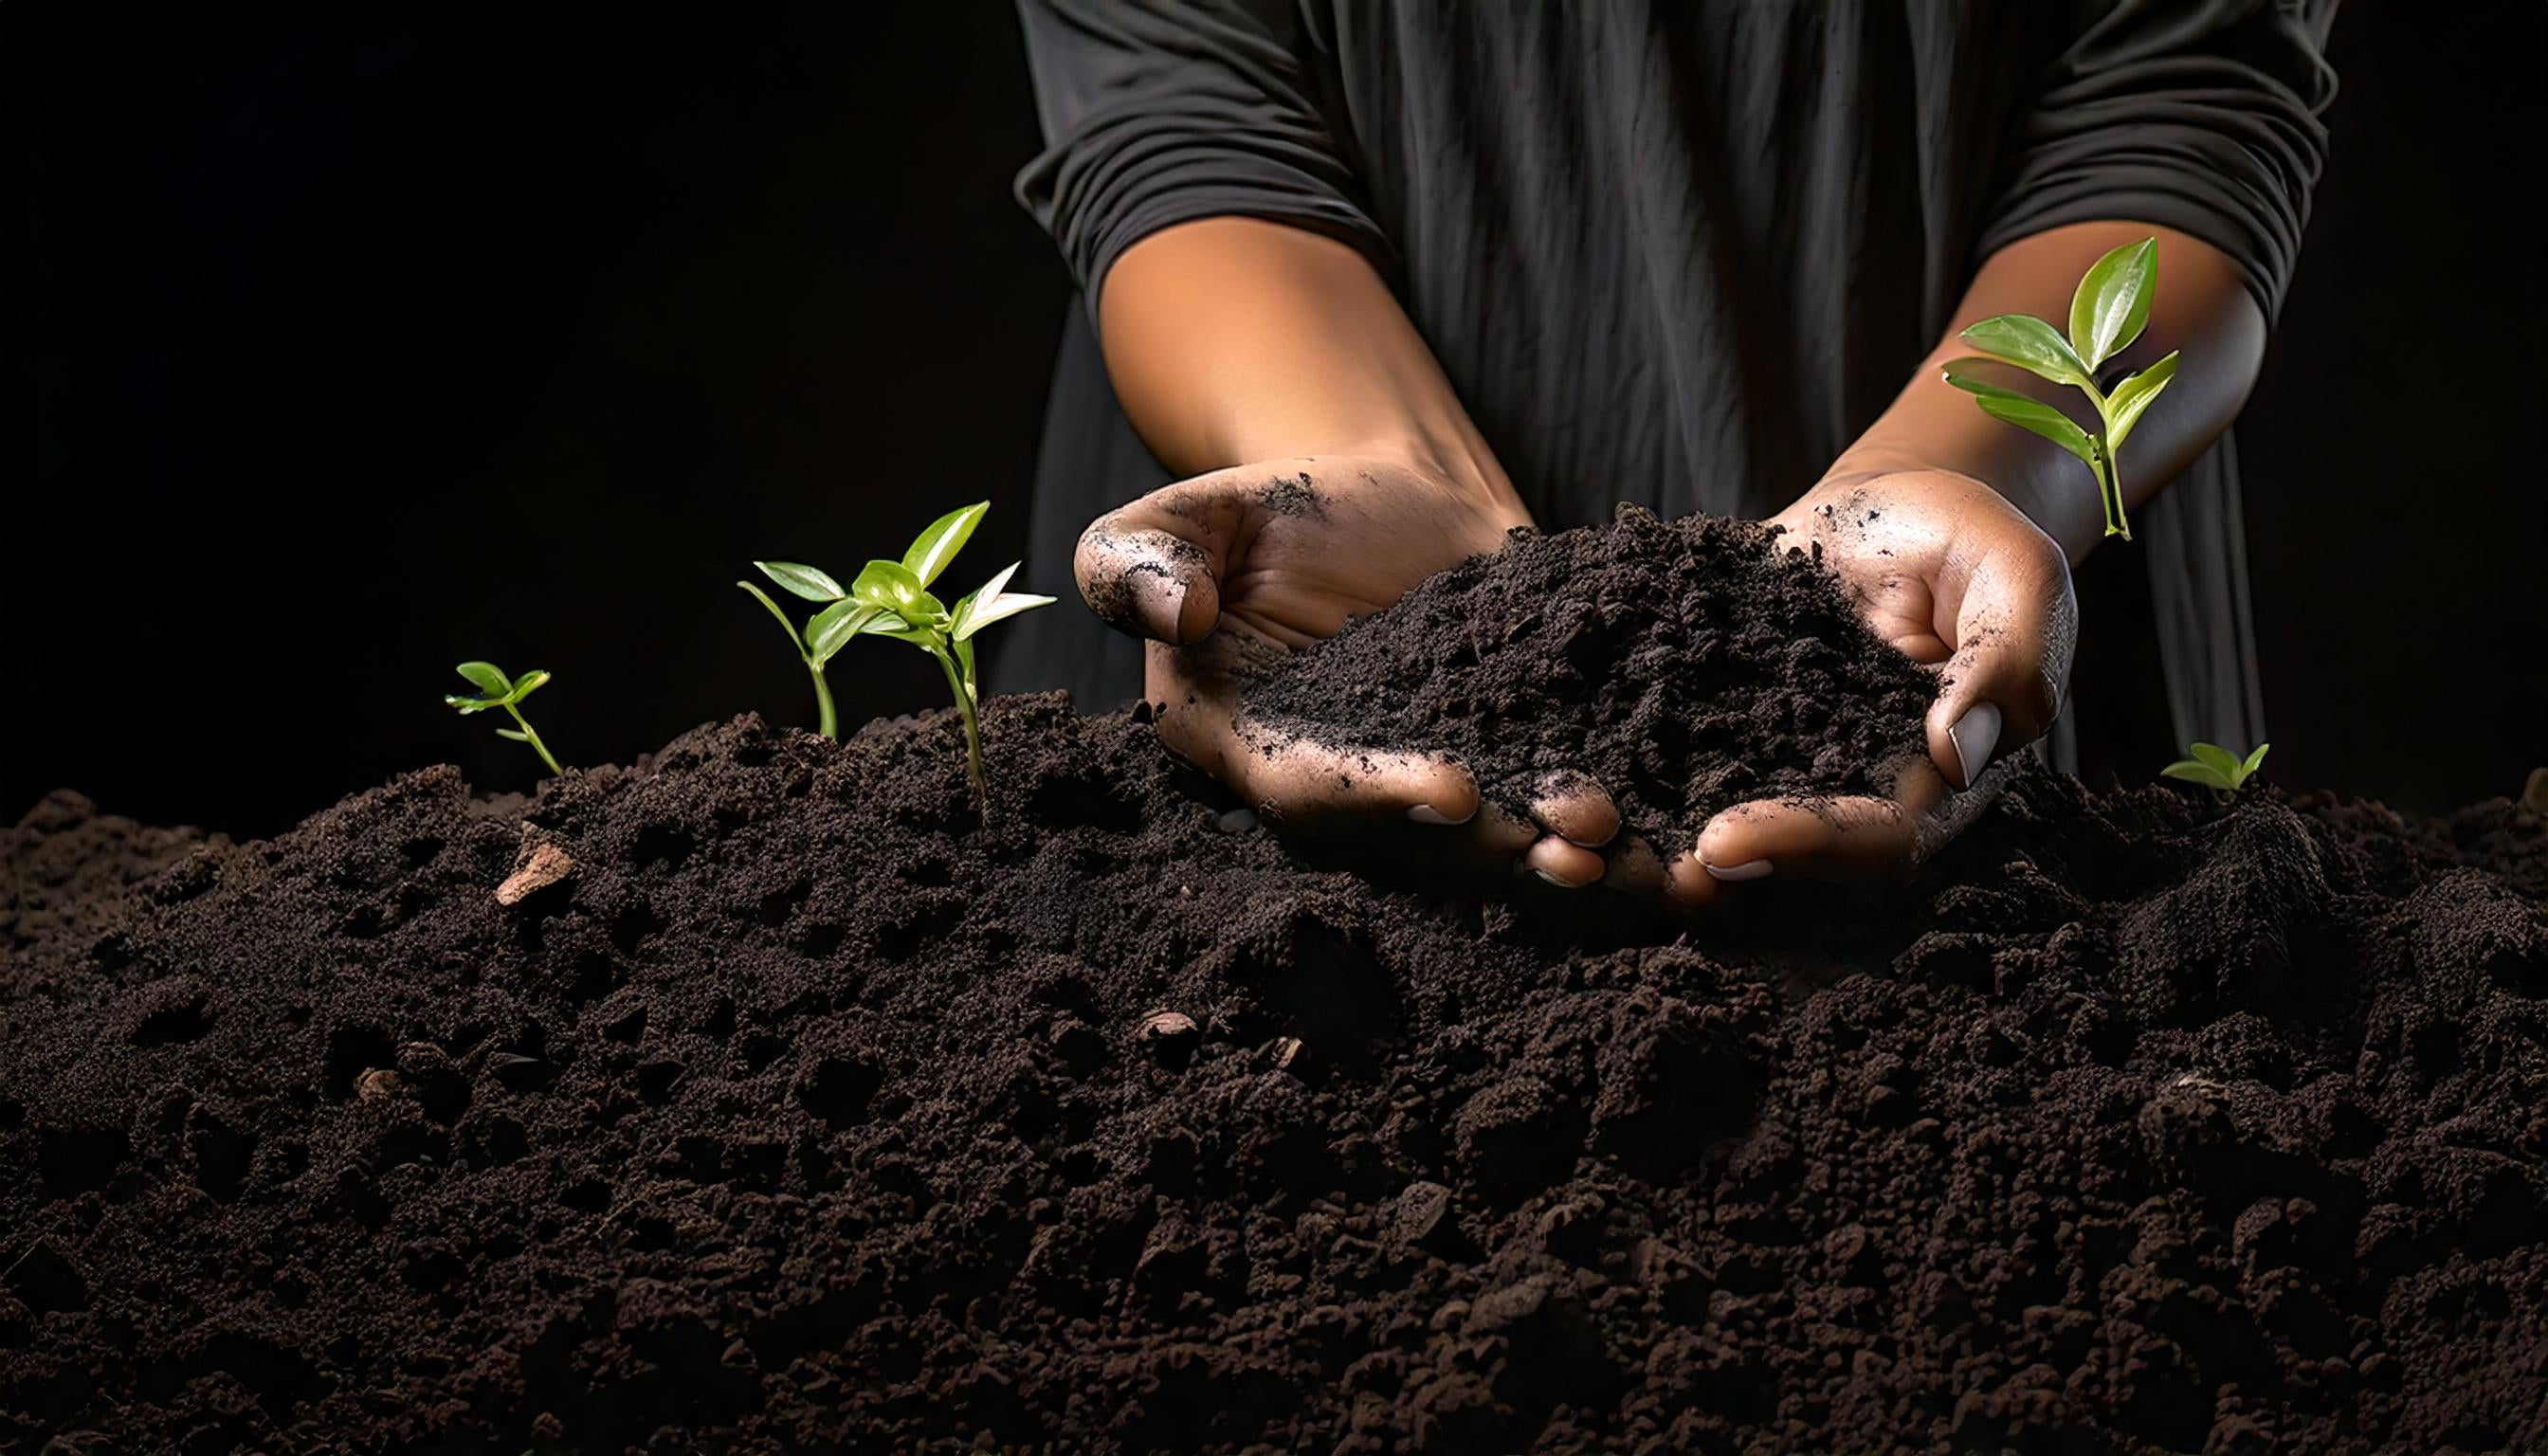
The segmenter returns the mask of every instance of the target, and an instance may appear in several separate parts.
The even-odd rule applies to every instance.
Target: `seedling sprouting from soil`
[[[768,594],[750,582],[738,582],[781,622],[814,680],[819,713],[819,732],[837,738],[836,710],[825,677],[825,665],[848,642],[860,634],[896,638],[926,650],[941,666],[956,703],[965,732],[969,775],[977,805],[986,803],[980,753],[973,635],[994,622],[1054,601],[1052,597],[1004,591],[1019,564],[1014,563],[949,608],[927,590],[968,539],[988,508],[985,501],[947,513],[922,531],[899,561],[870,560],[847,589],[822,570],[792,563],[755,562],[761,571],[789,592],[824,606],[799,630]]]
[[[562,774],[564,771],[519,710],[519,703],[551,678],[546,670],[533,670],[516,679],[509,678],[494,664],[482,661],[459,663],[456,671],[483,691],[484,696],[445,695],[445,701],[465,716],[500,706],[513,718],[519,729],[497,729],[500,736],[529,745],[553,774]]]
[[[2247,778],[2256,772],[2270,748],[2270,744],[2259,744],[2243,761],[2229,751],[2211,743],[2195,742],[2190,747],[2190,757],[2170,765],[2161,771],[2163,775],[2210,786],[2226,797],[2234,796]]]
[[[2084,274],[2071,303],[2067,338],[2049,322],[2032,316],[2008,315],[1985,318],[1960,331],[1989,360],[2012,365],[2082,392],[2097,411],[2100,427],[2091,434],[2050,405],[2022,393],[1981,382],[1964,371],[1984,358],[1957,359],[1945,366],[1946,381],[1972,394],[1984,412],[2055,442],[2084,462],[2095,477],[2104,509],[2106,535],[2130,540],[2116,457],[2141,414],[2172,379],[2180,357],[2176,351],[2106,389],[2099,385],[2096,370],[2137,340],[2147,322],[2155,286],[2156,240],[2146,238],[2109,251]]]

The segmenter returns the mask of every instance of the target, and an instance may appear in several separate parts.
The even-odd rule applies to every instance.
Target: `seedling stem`
[[[1018,565],[1014,563],[949,608],[927,590],[969,537],[988,507],[985,501],[948,513],[923,530],[899,561],[871,559],[847,589],[820,569],[787,562],[755,562],[758,569],[784,590],[823,606],[800,630],[766,592],[749,582],[738,583],[778,619],[814,681],[820,732],[837,738],[836,713],[824,671],[831,657],[860,634],[893,637],[924,649],[940,664],[956,702],[965,734],[968,780],[975,805],[987,812],[988,797],[980,746],[978,689],[971,637],[980,629],[1006,617],[1050,603],[1054,598],[1004,591]]]
[[[545,670],[533,670],[514,680],[491,663],[476,660],[458,665],[456,671],[482,690],[482,696],[445,695],[445,702],[465,716],[500,706],[518,725],[517,729],[497,729],[500,736],[530,746],[554,775],[565,772],[518,708],[518,704],[552,677]]]

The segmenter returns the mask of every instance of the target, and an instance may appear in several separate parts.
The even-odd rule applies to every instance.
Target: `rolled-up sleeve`
[[[2156,224],[2200,237],[2235,262],[2269,320],[2276,316],[2294,271],[2313,188],[2326,155],[2326,134],[2320,116],[2334,96],[2334,74],[2322,55],[2332,0],[2219,0],[2159,4],[2125,0],[2100,7],[2045,74],[2028,110],[2015,120],[2005,183],[1980,245],[1983,256],[2023,237],[2067,224],[2120,219]]]
[[[1390,273],[1394,260],[1290,44],[1290,7],[1278,1],[1153,4],[1138,0],[1019,0],[1046,148],[1018,175],[1018,200],[1051,235],[1093,310],[1103,280],[1117,257],[1145,235],[1174,225],[1217,216],[1244,216],[1280,222],[1346,241]]]

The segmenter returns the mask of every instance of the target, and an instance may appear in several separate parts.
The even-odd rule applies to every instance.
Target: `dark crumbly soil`
[[[1611,791],[1627,827],[1660,843],[1688,845],[1714,813],[1748,799],[1888,792],[1892,765],[1924,753],[1923,717],[1936,692],[1934,679],[1868,630],[1838,581],[1759,524],[1702,516],[1666,521],[1623,505],[1614,524],[1548,535],[1517,533],[1503,549],[1433,576],[1386,612],[1353,621],[1334,638],[1294,656],[1248,693],[1244,706],[1266,725],[1332,743],[1390,750],[1457,753],[1493,797],[1518,805],[1548,773],[1585,772]]]
[[[1604,1450],[2463,1451],[2548,1448],[2547,834],[2504,800],[2436,823],[2271,789],[2233,810],[2173,784],[2107,798],[2032,770],[1907,892],[1879,901],[1789,900],[1674,945],[1556,945],[1543,917],[1306,868],[1165,763],[1146,727],[1033,697],[990,707],[995,827],[967,829],[957,735],[944,718],[877,726],[843,746],[745,720],[688,734],[650,761],[485,801],[441,768],[357,795],[271,843],[187,845],[54,798],[8,837],[0,957],[0,1447],[66,1451]],[[575,867],[510,909],[495,901],[532,824]]]

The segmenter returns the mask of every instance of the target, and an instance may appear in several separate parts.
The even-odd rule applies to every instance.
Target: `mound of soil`
[[[1548,774],[1587,773],[1611,792],[1627,828],[1660,844],[1689,845],[1714,813],[1749,799],[1889,792],[1892,765],[1925,753],[1923,719],[1937,687],[1930,676],[1869,631],[1841,585],[1810,556],[1757,523],[1701,516],[1665,520],[1626,504],[1613,524],[1547,535],[1515,532],[1504,548],[1433,576],[1387,611],[1353,620],[1337,636],[1292,656],[1247,693],[1243,706],[1268,726],[1341,746],[1457,753],[1492,797],[1517,808]]]
[[[2033,771],[1909,891],[1845,905],[1765,882],[1750,915],[1663,945],[1600,941],[1517,903],[1456,900],[1300,864],[1262,828],[1167,763],[1144,725],[1030,697],[990,705],[991,825],[970,822],[956,727],[944,717],[878,725],[840,746],[748,719],[691,733],[634,769],[578,772],[525,798],[476,799],[450,768],[404,775],[269,841],[239,845],[145,832],[57,795],[7,839],[0,968],[0,1446],[62,1451],[1608,1450],[2465,1451],[2547,1447],[2548,832],[2502,800],[2439,824],[2270,790],[2233,809],[2175,785],[2105,798]]]

